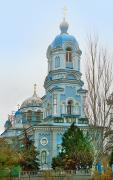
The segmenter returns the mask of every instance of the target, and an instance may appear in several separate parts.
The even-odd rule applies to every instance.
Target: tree
[[[39,162],[38,157],[39,153],[36,149],[32,140],[30,140],[25,129],[24,130],[24,134],[23,143],[21,144],[20,155],[20,165],[21,165],[23,170],[39,170]]]
[[[77,167],[84,166],[85,168],[85,165],[91,166],[92,165],[93,157],[93,149],[88,139],[88,137],[84,136],[82,130],[78,129],[80,128],[76,126],[75,127],[74,122],[70,127],[64,134],[62,140],[62,152],[55,158],[53,158],[52,165],[53,169],[54,168],[59,166],[59,162],[62,162],[60,166],[61,167],[65,169],[75,169]]]
[[[87,86],[88,92],[86,100],[86,113],[89,120],[89,123],[93,132],[93,140],[92,138],[95,148],[95,161],[101,157],[105,149],[106,143],[105,144],[106,135],[105,133],[109,132],[110,128],[110,115],[111,105],[108,106],[107,101],[108,96],[109,98],[110,93],[113,75],[112,72],[112,66],[110,58],[108,55],[107,50],[103,49],[99,44],[98,38],[92,38],[91,35],[88,39],[88,49],[86,55],[86,76]],[[100,136],[98,135],[101,134]]]
[[[109,160],[110,166],[113,164],[113,152],[112,150],[110,157],[110,162]]]
[[[107,140],[106,149],[106,151],[109,155],[113,150],[113,91],[110,96],[109,96],[107,100],[107,104],[111,106],[110,115],[110,120],[109,131],[106,132],[106,137],[108,137]]]
[[[8,144],[7,140],[3,138],[0,138],[0,177],[3,176],[8,175],[12,172],[14,168],[18,166],[18,169],[19,169],[18,163],[19,165],[19,154],[14,150],[10,144]]]

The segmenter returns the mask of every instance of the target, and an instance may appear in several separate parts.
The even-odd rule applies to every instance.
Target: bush
[[[10,175],[10,169],[8,168],[1,168],[0,171],[0,180],[1,178],[1,177],[5,177]]]
[[[13,166],[11,169],[11,176],[18,177],[20,172],[21,172],[21,168],[20,165],[15,165],[17,166]]]
[[[99,175],[98,171],[95,171],[93,175],[93,180],[112,180],[112,173],[111,168],[107,168],[106,171],[106,172],[101,175]]]

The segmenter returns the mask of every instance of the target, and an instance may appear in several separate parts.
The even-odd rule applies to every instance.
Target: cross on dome
[[[23,108],[34,107],[36,107],[39,106],[37,107],[41,106],[42,102],[41,98],[37,96],[37,92],[36,94],[37,88],[37,86],[38,85],[34,84],[34,92],[32,97],[26,99],[22,104],[20,108],[22,109]]]
[[[36,89],[37,91],[37,84],[34,84],[34,92],[33,96],[37,96]]]
[[[60,25],[61,34],[66,33],[67,35],[67,32],[69,25],[66,21],[67,9],[66,5],[63,9],[63,20]]]
[[[64,6],[63,11],[63,18],[67,18],[66,17],[68,10],[66,6]]]
[[[17,105],[18,111],[20,109],[20,105],[19,104]]]

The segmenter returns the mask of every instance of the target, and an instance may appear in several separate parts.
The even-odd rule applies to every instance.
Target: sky
[[[84,75],[84,67],[85,65],[83,56],[85,52],[87,35],[97,33],[102,45],[109,49],[110,53],[113,53],[113,0],[47,0],[0,0],[0,133],[4,130],[3,126],[7,118],[8,114],[12,114],[10,113],[17,110],[17,104],[21,105],[24,100],[29,97],[33,95],[33,84],[37,83],[37,90],[38,96],[42,97],[45,92],[43,86],[45,78],[47,74],[47,64],[46,51],[49,45],[54,39],[56,35],[60,33],[59,26],[63,18],[63,8],[66,6],[68,10],[66,18],[69,24],[69,33],[75,36],[83,53],[81,60],[81,68]]]

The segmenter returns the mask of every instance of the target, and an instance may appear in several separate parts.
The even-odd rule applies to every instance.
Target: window
[[[22,115],[23,120],[27,120],[27,113],[25,112],[23,112]]]
[[[40,142],[43,146],[44,146],[48,144],[48,139],[45,137],[43,137]]]
[[[72,62],[72,52],[71,48],[67,48],[66,51],[66,62]]]
[[[69,100],[67,106],[67,114],[72,114],[73,106],[73,101],[71,100]]]
[[[80,59],[78,59],[78,71],[80,71]]]
[[[55,59],[55,68],[61,67],[60,66],[60,57],[58,55]]]
[[[32,111],[30,110],[28,111],[27,112],[27,120],[30,121],[32,120]]]
[[[47,108],[47,115],[51,115],[51,107],[50,103],[48,103]]]
[[[55,116],[57,113],[57,95],[55,93],[53,96],[53,102],[54,114]]]
[[[36,119],[37,121],[41,121],[43,118],[43,114],[40,110],[35,113]]]
[[[45,150],[41,152],[41,163],[43,164],[47,164],[47,152]]]
[[[75,111],[76,115],[80,115],[80,107],[78,101],[75,105]]]

